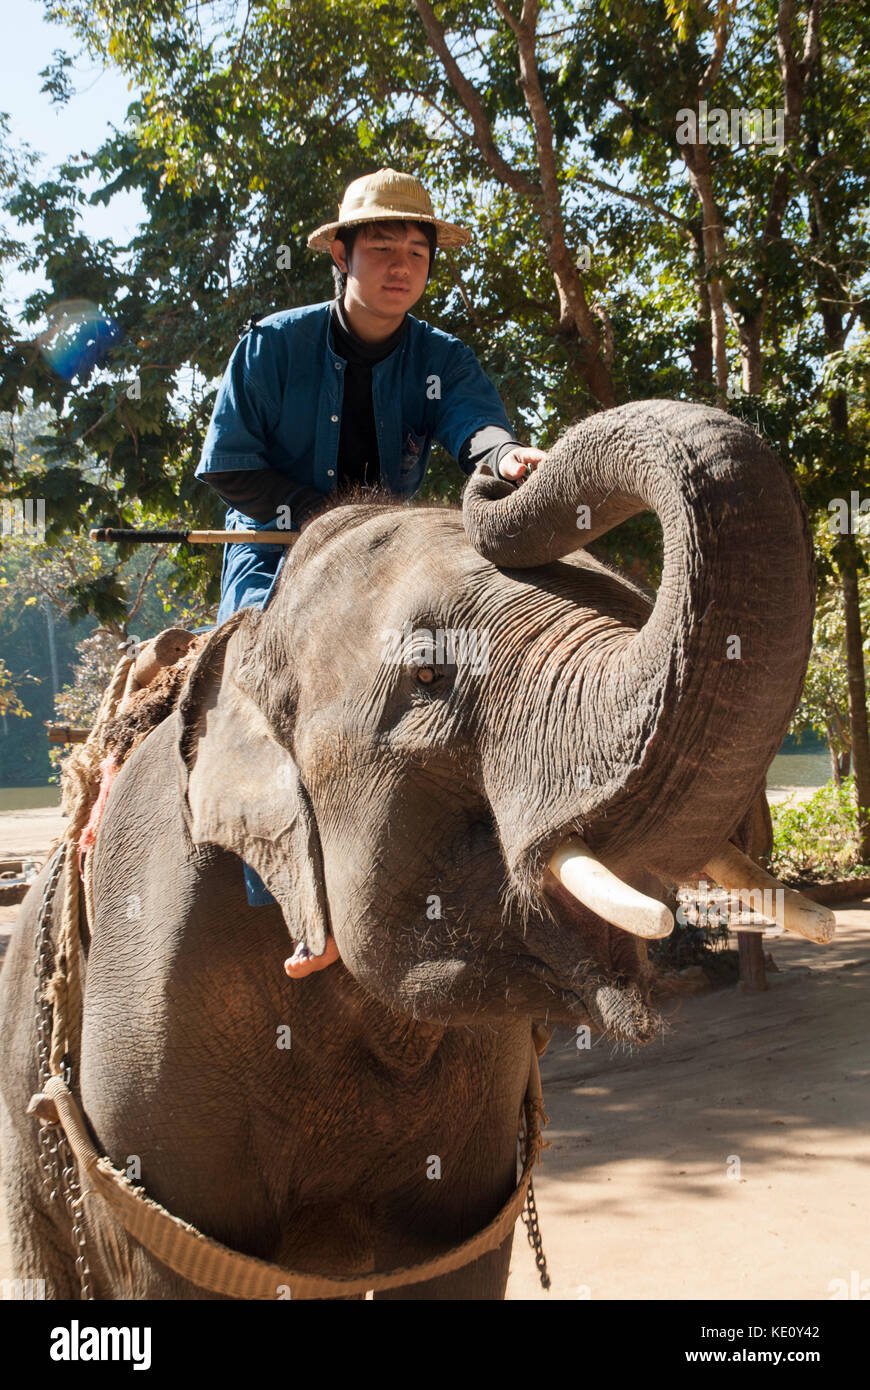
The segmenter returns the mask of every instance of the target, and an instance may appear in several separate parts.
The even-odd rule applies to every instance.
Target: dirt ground
[[[789,935],[766,943],[778,968],[765,995],[748,996],[733,987],[679,999],[669,1005],[665,1037],[632,1056],[600,1041],[580,1052],[572,1032],[560,1030],[541,1065],[550,1139],[534,1183],[552,1287],[542,1291],[522,1225],[517,1226],[508,1299],[830,1299],[841,1279],[847,1289],[870,1279],[870,1238],[866,1197],[870,1144],[870,900],[837,909],[837,941],[826,949]],[[0,854],[24,853],[42,856],[63,823],[58,812],[28,811],[0,815]],[[0,1221],[0,1279],[11,1275],[5,1225]],[[0,948],[17,910],[0,908]]]
[[[825,949],[789,934],[768,946],[780,973],[769,972],[770,990],[750,997],[733,987],[684,999],[673,1006],[665,1039],[629,1057],[600,1042],[588,1052],[577,1052],[574,1038],[564,1030],[553,1039],[542,1069],[550,1142],[534,1179],[542,1233],[552,1284],[549,1295],[539,1285],[525,1234],[518,1229],[508,1298],[828,1300],[834,1281],[870,1280],[870,1229],[867,1217],[867,1171],[870,1155],[870,900],[837,908],[837,940]]]

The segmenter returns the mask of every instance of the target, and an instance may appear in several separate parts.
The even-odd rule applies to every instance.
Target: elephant
[[[634,1048],[661,1036],[646,940],[659,933],[664,887],[705,869],[751,814],[799,697],[810,650],[815,580],[807,516],[787,470],[754,429],[714,407],[655,399],[618,407],[567,428],[536,472],[518,488],[481,472],[467,481],[461,507],[381,499],[329,506],[301,532],[267,606],[241,609],[213,632],[193,663],[176,708],[137,746],[114,781],[92,853],[93,916],[83,947],[84,1008],[77,1086],[95,1144],[121,1169],[137,1158],[145,1191],[174,1214],[231,1248],[295,1269],[359,1274],[405,1266],[458,1244],[489,1223],[516,1187],[517,1121],[527,1081],[531,1021],[575,1025]],[[37,1087],[32,995],[33,932],[46,869],[25,901],[2,979],[2,1137],[5,1190],[17,1276],[46,1278],[49,1297],[79,1297],[67,1225],[45,1194],[28,1100]],[[87,1203],[86,1238],[93,1293],[98,1299],[199,1299],[212,1295],[165,1268],[124,1231],[105,1207]],[[655,596],[588,550],[593,540],[635,512],[655,510],[665,537],[663,575]],[[502,1299],[508,1276],[512,1236],[455,1272],[374,1294],[397,1299]],[[286,978],[287,937],[318,958],[333,940],[340,959],[303,979]],[[248,907],[241,861],[253,865],[276,905]],[[553,871],[562,846],[574,846],[572,874]]]

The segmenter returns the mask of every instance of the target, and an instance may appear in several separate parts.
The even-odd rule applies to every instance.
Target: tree
[[[44,780],[50,765],[43,724],[53,718],[69,723],[79,704],[91,714],[93,701],[82,703],[83,694],[62,690],[78,657],[79,665],[72,678],[89,684],[110,673],[119,658],[119,645],[129,638],[151,636],[168,625],[197,626],[210,618],[211,603],[199,595],[179,593],[174,582],[178,569],[161,545],[127,546],[123,558],[114,546],[95,544],[79,534],[64,535],[54,542],[28,533],[4,537],[0,554],[0,643],[9,663],[0,685],[2,724],[0,785]],[[8,460],[30,478],[32,491],[50,493],[54,469],[46,464],[39,442],[54,423],[51,410],[26,408],[20,416],[0,420],[0,445],[5,445]],[[139,507],[131,507],[137,524],[148,525],[151,519]],[[18,737],[14,719],[36,716]],[[83,473],[86,482],[95,467],[92,459]]]
[[[12,714],[22,718],[29,718],[29,713],[22,702],[16,685],[2,658],[0,658],[0,715],[3,719],[5,728],[6,716]]]
[[[800,703],[789,730],[798,737],[812,730],[826,738],[831,759],[832,779],[838,787],[849,773],[852,749],[844,613],[840,591],[830,583],[820,596],[816,610],[813,648]],[[865,632],[870,631],[870,585],[865,581],[862,585],[861,606],[862,624]],[[865,639],[864,655],[870,658],[870,641]]]

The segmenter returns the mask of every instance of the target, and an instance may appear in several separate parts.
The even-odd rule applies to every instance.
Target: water
[[[41,787],[22,787],[0,788],[0,813],[29,809],[60,808],[60,787],[53,785]]]
[[[818,787],[829,781],[831,776],[831,765],[828,753],[815,748],[810,751],[786,751],[776,756],[768,772],[767,783],[769,787],[783,786]],[[60,788],[56,786],[0,788],[0,813],[35,808],[51,808],[60,806]]]
[[[777,754],[767,774],[767,787],[781,786],[814,787],[820,786],[831,780],[831,760],[827,751],[814,750],[803,752],[793,751]]]

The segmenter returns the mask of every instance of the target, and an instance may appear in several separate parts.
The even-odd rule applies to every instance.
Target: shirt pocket
[[[421,481],[429,451],[429,438],[427,434],[405,429],[403,433],[399,472],[399,489],[404,493],[416,491]]]

